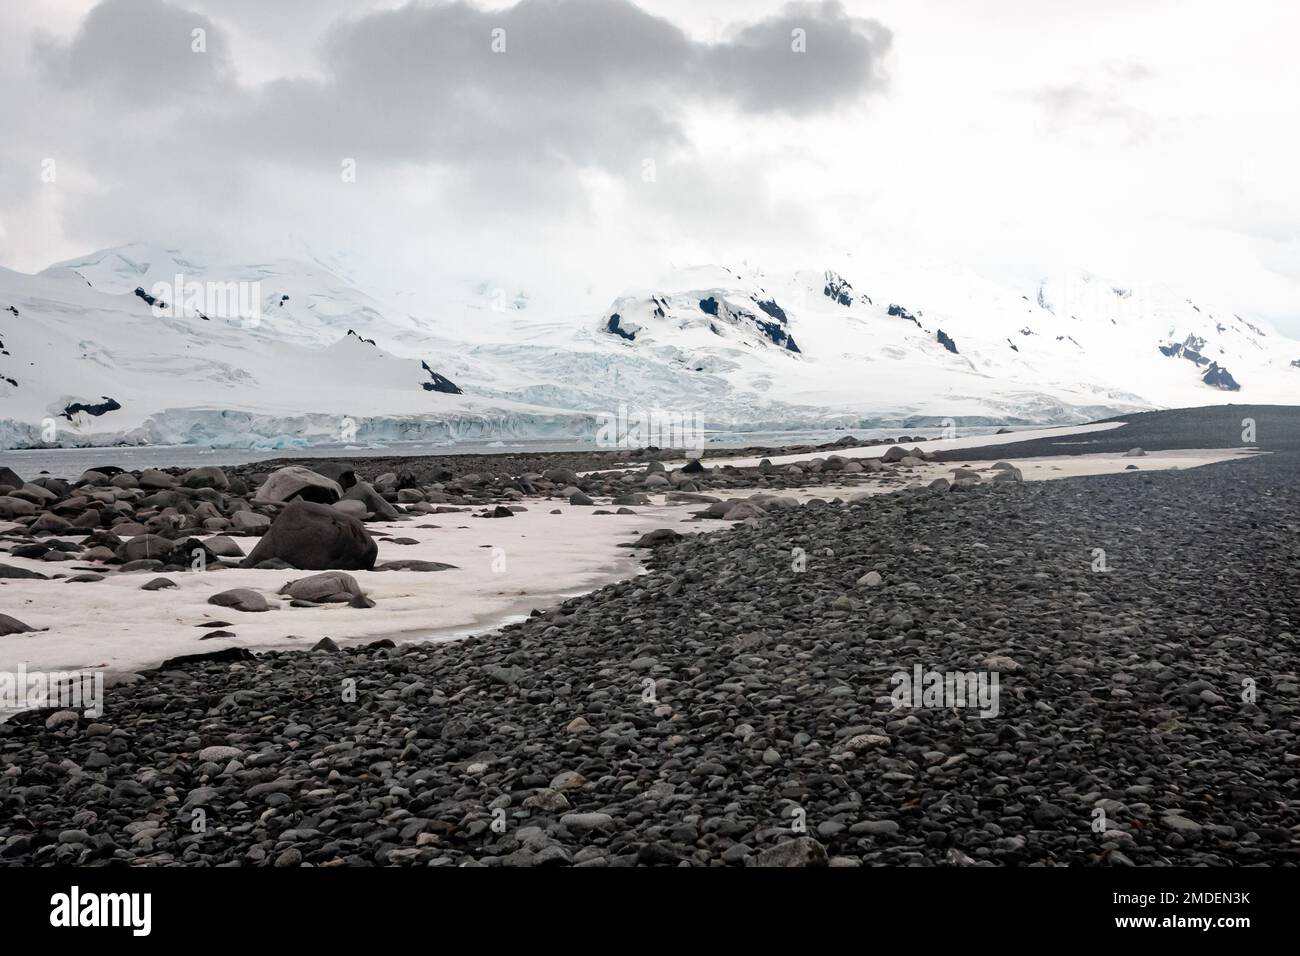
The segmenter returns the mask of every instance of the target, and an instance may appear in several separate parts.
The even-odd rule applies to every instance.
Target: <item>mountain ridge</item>
[[[589,438],[620,405],[692,411],[711,429],[861,427],[899,422],[1066,424],[1146,409],[1230,401],[1287,403],[1300,391],[1300,345],[1263,324],[1168,292],[1109,282],[1087,273],[1024,291],[1006,288],[959,270],[929,270],[907,280],[842,267],[773,272],[713,265],[673,270],[646,285],[629,287],[600,314],[562,307],[539,308],[522,289],[505,294],[488,282],[444,285],[432,316],[400,309],[313,261],[274,258],[234,264],[163,245],[131,243],[55,264],[33,275],[0,269],[0,447],[58,444],[166,443],[253,447],[415,440]]]

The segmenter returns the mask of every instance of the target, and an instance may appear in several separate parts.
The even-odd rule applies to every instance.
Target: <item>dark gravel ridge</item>
[[[1123,453],[1137,446],[1147,450],[1207,449],[1244,447],[1267,451],[1300,452],[1300,406],[1254,405],[1217,405],[1212,406],[1144,412],[1102,420],[1106,422],[1125,422],[1125,426],[1113,430],[956,450],[934,451],[936,460],[951,461],[1108,453]],[[1254,442],[1243,440],[1243,420],[1248,418],[1255,422]],[[1297,390],[1300,395],[1300,379],[1298,375]]]
[[[248,480],[287,465],[301,465],[310,469],[324,463],[350,466],[362,480],[371,481],[386,473],[394,473],[404,480],[433,481],[455,480],[467,475],[501,479],[515,479],[531,472],[540,473],[555,469],[567,469],[579,472],[639,469],[643,463],[654,461],[681,461],[694,456],[683,449],[647,447],[643,448],[576,452],[554,452],[483,454],[410,455],[339,458],[288,457],[225,467],[227,474]],[[778,446],[750,446],[738,448],[706,448],[699,457],[700,461],[719,458],[773,457],[821,452],[830,455],[857,447],[902,444],[908,448],[926,443],[927,437],[900,432],[897,436],[877,439],[859,439],[850,434],[835,442]]]
[[[27,714],[0,728],[0,860],[9,863],[540,865],[725,864],[790,861],[879,864],[1294,865],[1300,860],[1300,680],[1300,456],[1286,453],[1193,470],[991,485],[952,495],[919,491],[874,497],[850,506],[812,505],[657,550],[649,574],[587,595],[494,634],[456,644],[270,654],[242,662],[188,665],[109,692],[104,717],[46,727],[43,714]],[[1002,656],[1000,715],[985,719],[966,709],[892,710],[890,674],[913,668],[978,670],[991,655]],[[791,572],[792,549],[806,551],[807,571]],[[1094,548],[1105,549],[1109,573],[1093,572]],[[356,702],[340,700],[344,679],[356,680]],[[193,833],[193,808],[205,810],[206,831]],[[857,583],[871,569],[884,578],[877,588]],[[1257,700],[1242,701],[1243,680],[1255,682]],[[1106,830],[1091,829],[1100,808]]]
[[[953,462],[1099,453],[1123,453],[1136,446],[1149,450],[1251,447],[1271,451],[1300,451],[1300,406],[1219,405],[1143,412],[1101,420],[1126,422],[1124,427],[1111,431],[1022,441],[930,453],[937,460]],[[310,467],[323,461],[351,464],[362,479],[371,481],[385,472],[446,479],[475,474],[513,477],[560,468],[582,471],[625,468],[634,463],[658,460],[678,460],[685,456],[681,449],[650,448],[516,454],[463,454],[345,458],[284,458],[225,468],[230,475],[246,478],[294,463]],[[815,453],[833,454],[854,447],[900,444],[909,447],[927,442],[927,436],[903,431],[890,438],[858,439],[850,429],[842,439],[828,443],[705,449],[701,458],[768,457]],[[1242,441],[1242,419],[1250,417],[1256,421],[1256,441],[1248,445]],[[790,486],[820,483],[814,475]]]

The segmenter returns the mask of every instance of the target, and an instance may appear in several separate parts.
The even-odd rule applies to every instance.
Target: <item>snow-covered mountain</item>
[[[991,422],[1067,423],[1148,408],[1222,403],[1292,403],[1300,393],[1300,344],[1226,309],[1193,302],[1159,288],[1139,289],[1086,275],[1010,290],[958,269],[874,270],[860,266],[778,273],[710,266],[677,271],[620,294],[600,313],[582,295],[558,305],[496,280],[446,284],[420,306],[408,294],[370,294],[317,259],[233,264],[161,247],[133,244],[55,265],[36,275],[0,271],[0,448],[40,444],[177,443],[246,447],[331,443],[553,437],[593,438],[601,415],[613,415],[621,405],[686,413],[723,430]]]
[[[443,441],[572,433],[591,429],[591,417],[505,400],[485,401],[464,393],[440,359],[441,342],[418,333],[418,323],[384,308],[328,272],[308,263],[276,262],[237,267],[207,264],[175,253],[134,245],[54,266],[35,276],[0,270],[0,447],[127,443],[201,444],[222,447],[267,447],[402,440]],[[399,353],[383,344],[404,336],[408,343]]]

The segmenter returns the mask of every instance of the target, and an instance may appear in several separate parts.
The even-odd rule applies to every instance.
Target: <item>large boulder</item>
[[[360,521],[327,505],[298,499],[291,501],[276,518],[250,554],[242,563],[242,567],[251,568],[266,560],[279,559],[301,570],[373,570],[377,554],[377,546]]]
[[[82,548],[102,548],[115,549],[122,544],[122,538],[106,528],[99,528],[82,538],[81,543]]]
[[[263,534],[270,527],[271,519],[266,516],[250,511],[235,511],[230,518],[230,523],[234,533],[243,535],[256,536]]]
[[[330,571],[291,581],[281,587],[278,593],[289,596],[294,599],[316,603],[351,603],[355,598],[364,598],[364,593],[355,578],[345,572],[337,571]]]
[[[256,499],[267,502],[282,502],[297,500],[330,504],[342,498],[343,490],[337,482],[305,467],[295,465],[280,468],[271,474],[256,492]]]
[[[170,475],[158,469],[145,468],[137,480],[137,484],[141,488],[151,490],[164,490],[176,488],[176,480]]]
[[[142,534],[134,537],[120,545],[116,550],[116,555],[119,561],[126,562],[147,559],[157,559],[165,562],[170,556],[177,544],[174,540],[154,534]]]
[[[367,511],[377,518],[387,520],[395,520],[400,516],[398,511],[368,483],[361,481],[357,481],[344,493],[344,500],[353,500],[362,502],[365,506]]]
[[[11,634],[32,632],[40,629],[28,625],[21,621],[5,614],[0,614],[0,636],[7,636]]]
[[[363,502],[352,499],[343,499],[331,505],[333,508],[343,514],[357,518],[359,520],[364,520],[369,513],[367,507]]]
[[[27,484],[41,487],[53,493],[58,498],[66,497],[69,493],[71,489],[70,483],[62,479],[46,476],[42,476],[34,479]]]
[[[177,565],[188,565],[192,571],[206,568],[208,563],[216,563],[220,557],[207,546],[200,538],[192,537],[181,541],[176,541],[173,549],[166,559],[166,563]]]
[[[456,569],[456,566],[439,562],[413,559],[401,559],[383,562],[376,565],[374,571],[387,571],[433,572],[451,569]]]
[[[203,466],[186,472],[181,478],[181,483],[188,488],[210,488],[223,491],[229,488],[229,481],[228,477],[222,468],[215,466]]]
[[[0,579],[47,579],[47,576],[38,572],[22,567],[4,564],[0,564]]]
[[[215,594],[208,598],[207,603],[244,612],[264,612],[272,609],[263,594],[248,588],[235,588]]]
[[[570,469],[560,468],[546,470],[542,476],[548,481],[562,485],[576,485],[580,482],[580,478],[577,473]]]
[[[318,474],[335,481],[344,490],[351,489],[359,480],[351,463],[324,461],[315,464],[314,471]]]
[[[154,508],[159,509],[173,508],[182,509],[188,504],[188,497],[175,489],[161,489],[140,499],[136,503],[136,509]]]
[[[63,533],[72,530],[72,526],[70,522],[56,514],[47,511],[41,514],[34,523],[28,526],[28,530],[34,534],[44,533],[48,534]]]
[[[0,518],[10,520],[16,517],[30,516],[35,514],[37,510],[37,505],[25,499],[7,495],[0,497]]]
[[[164,671],[195,664],[201,664],[214,662],[225,663],[256,660],[254,654],[246,648],[240,647],[228,647],[217,651],[180,656],[164,660],[156,669]]]
[[[683,536],[674,530],[665,528],[652,531],[642,535],[632,547],[637,548],[651,548],[673,543],[682,540]]]
[[[723,520],[730,521],[741,521],[751,518],[761,517],[764,513],[764,509],[761,503],[747,500],[743,500],[733,505],[722,516]]]
[[[23,479],[15,472],[7,466],[0,466],[0,486],[7,486],[13,489],[19,489],[23,487],[24,483]]]
[[[244,558],[244,552],[234,540],[224,535],[217,535],[206,540],[205,544],[210,553],[223,558]]]

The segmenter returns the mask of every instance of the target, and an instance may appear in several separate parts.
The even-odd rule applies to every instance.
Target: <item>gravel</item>
[[[632,866],[637,865],[1247,865],[1300,863],[1297,636],[1300,630],[1300,455],[1280,448],[1277,454],[1190,470],[972,486],[960,494],[925,490],[767,511],[758,522],[661,545],[649,553],[650,572],[539,613],[490,635],[455,643],[372,646],[172,661],[142,681],[111,688],[99,718],[25,713],[0,727],[0,862],[56,864]],[[955,706],[894,707],[893,676],[916,668],[998,675],[997,716]]]

